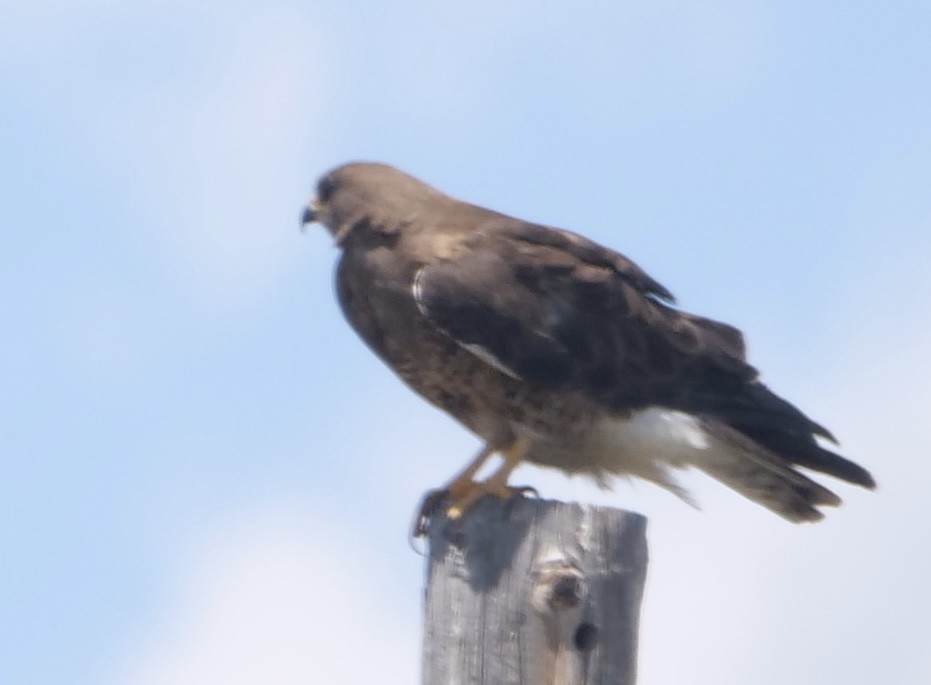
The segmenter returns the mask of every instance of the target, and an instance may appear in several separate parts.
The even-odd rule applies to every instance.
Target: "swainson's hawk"
[[[796,468],[820,472],[872,489],[875,481],[865,469],[825,448],[818,440],[835,442],[830,432],[768,389],[746,359],[743,337],[736,328],[674,308],[672,294],[626,257],[572,232],[523,221],[457,200],[388,165],[355,162],[335,168],[319,180],[316,198],[305,211],[304,222],[322,222],[343,252],[337,271],[338,298],[347,319],[367,344],[415,391],[459,420],[485,442],[478,456],[442,490],[449,496],[449,516],[458,517],[485,493],[506,498],[516,490],[507,484],[508,476],[521,460],[590,475],[603,484],[613,475],[635,475],[686,496],[669,471],[694,466],[791,522],[816,521],[824,516],[818,507],[839,505],[840,498]],[[473,479],[481,465],[496,451],[504,458],[501,467],[483,482]]]

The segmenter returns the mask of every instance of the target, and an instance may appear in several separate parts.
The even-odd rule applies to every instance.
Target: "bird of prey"
[[[347,319],[368,346],[420,395],[458,420],[484,442],[477,456],[424,506],[427,517],[444,501],[450,518],[462,516],[481,496],[509,497],[523,489],[508,485],[509,474],[523,461],[590,476],[605,485],[612,476],[635,476],[657,484],[689,500],[671,472],[687,467],[698,468],[749,499],[794,523],[821,520],[820,507],[840,505],[840,497],[808,476],[807,471],[820,472],[870,489],[876,486],[868,471],[824,446],[835,441],[830,432],[766,387],[748,362],[742,333],[732,326],[679,310],[670,292],[627,257],[570,231],[527,222],[452,198],[409,175],[385,164],[358,162],[337,167],[319,179],[314,199],[304,211],[303,223],[322,222],[342,251],[336,277],[338,298]],[[500,467],[484,480],[475,478],[481,466],[496,452],[503,458]]]

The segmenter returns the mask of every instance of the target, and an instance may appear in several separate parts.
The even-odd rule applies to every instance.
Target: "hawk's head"
[[[318,181],[316,196],[305,209],[302,215],[302,224],[322,223],[341,245],[351,233],[358,231],[373,231],[387,234],[396,232],[405,225],[412,222],[427,204],[448,199],[444,195],[413,177],[385,164],[366,162],[355,162],[340,166],[323,175]]]

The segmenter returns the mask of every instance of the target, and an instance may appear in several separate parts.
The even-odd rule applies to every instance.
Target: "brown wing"
[[[831,438],[828,432],[757,381],[757,371],[746,362],[743,338],[736,328],[674,309],[671,293],[626,257],[570,232],[503,218],[487,222],[469,235],[467,249],[454,259],[429,264],[418,272],[413,291],[422,314],[444,333],[506,373],[544,387],[581,390],[606,407],[619,412],[655,405],[678,409],[727,424],[790,461],[866,485],[873,484],[867,471],[816,444],[815,435]]]
[[[680,312],[671,306],[672,295],[629,259],[572,233],[516,221],[498,221],[483,226],[469,237],[469,249],[455,259],[427,265],[419,272],[414,293],[423,314],[444,332],[471,349],[479,350],[518,377],[541,385],[583,389],[613,409],[624,410],[652,404],[673,404],[685,383],[699,380],[702,375],[715,372],[740,384],[756,377],[756,371],[745,362],[742,335],[730,326]]]

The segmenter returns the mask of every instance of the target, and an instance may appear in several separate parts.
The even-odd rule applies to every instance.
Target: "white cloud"
[[[394,618],[393,598],[378,594],[372,578],[377,575],[380,560],[368,557],[347,532],[321,524],[322,519],[301,511],[277,508],[250,513],[213,536],[182,568],[177,597],[171,600],[160,625],[127,660],[115,682],[124,685],[276,684],[330,682],[374,682],[403,685],[416,682],[419,665],[417,649],[419,626]]]

